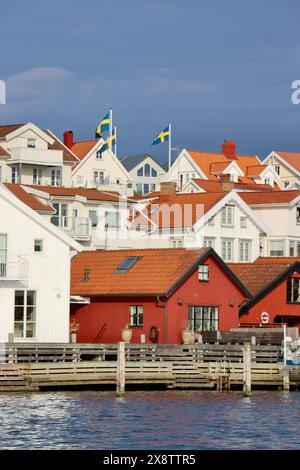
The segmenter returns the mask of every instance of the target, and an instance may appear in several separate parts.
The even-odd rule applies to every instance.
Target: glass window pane
[[[24,307],[15,307],[15,309],[14,318],[16,322],[20,321],[23,322],[24,318]]]
[[[36,308],[34,307],[28,307],[27,309],[26,316],[26,320],[29,321],[34,322],[36,318]]]
[[[27,306],[35,306],[36,304],[36,292],[34,291],[27,291]]]
[[[23,332],[24,326],[23,322],[15,322],[14,325],[14,336],[17,337],[23,337]]]
[[[15,291],[15,305],[24,305],[24,291]]]
[[[35,332],[36,328],[35,323],[29,322],[27,323],[26,324],[26,338],[31,338],[35,337]]]
[[[149,164],[145,164],[144,169],[144,175],[147,177],[151,176],[150,175],[150,166]]]

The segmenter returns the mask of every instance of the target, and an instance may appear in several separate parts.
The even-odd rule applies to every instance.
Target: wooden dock
[[[0,346],[0,392],[33,391],[56,388],[83,387],[96,386],[100,388],[116,386],[117,378],[117,344],[24,344],[8,343]],[[161,387],[171,389],[214,389],[219,390],[242,389],[245,382],[243,356],[243,345],[237,344],[152,345],[125,343],[125,386],[137,389],[144,387]],[[282,362],[282,346],[265,344],[251,346],[251,378],[252,388],[283,387],[286,379]],[[288,376],[289,387],[300,387],[300,367],[294,366],[289,369]]]

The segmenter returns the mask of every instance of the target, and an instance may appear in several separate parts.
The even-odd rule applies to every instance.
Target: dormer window
[[[32,138],[28,138],[27,145],[28,148],[36,148],[36,140]]]

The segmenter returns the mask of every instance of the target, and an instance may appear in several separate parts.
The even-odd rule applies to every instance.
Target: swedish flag
[[[107,138],[105,142],[108,144],[109,147],[111,145],[109,144],[114,145],[116,144],[116,138],[115,129],[113,129],[113,132],[111,138],[109,135]]]
[[[170,132],[170,127],[168,126],[160,133],[157,136],[153,141],[152,144],[153,145],[159,144],[169,140]]]
[[[102,137],[102,132],[107,131],[109,130],[110,124],[110,113],[109,111],[99,123],[96,130],[95,135],[95,137],[96,139]]]

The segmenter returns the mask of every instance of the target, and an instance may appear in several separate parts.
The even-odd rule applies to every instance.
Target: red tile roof
[[[96,189],[82,188],[74,188],[76,187],[69,188],[63,187],[31,185],[30,187],[47,193],[52,196],[59,196],[74,197],[77,195],[87,198],[88,200],[103,201],[110,201],[114,202],[119,200],[120,193],[113,191],[106,192],[104,191],[100,191]]]
[[[96,144],[99,141],[97,140],[94,140],[90,141],[85,141],[75,142],[71,149],[74,154],[81,160],[85,157]]]
[[[290,165],[298,171],[300,172],[300,153],[275,151],[281,157]]]
[[[61,150],[63,153],[63,161],[67,161],[75,163],[78,163],[78,159],[75,157],[74,156],[70,150],[61,143],[59,141],[52,133],[47,130],[44,130],[45,133],[49,136],[54,139],[54,142],[51,146],[49,143],[48,147],[49,149],[56,150]]]
[[[240,197],[249,205],[262,204],[262,205],[267,204],[288,204],[292,202],[296,198],[300,195],[300,190],[290,190],[286,191],[262,192],[255,193],[257,192],[243,192],[239,193]]]
[[[21,185],[8,183],[4,183],[7,189],[12,192],[15,196],[32,209],[38,212],[43,212],[54,213],[55,209],[49,204],[40,201],[38,197],[32,194],[27,192]]]
[[[255,165],[247,167],[246,172],[246,176],[251,177],[261,176],[260,175],[262,172],[267,166],[267,165],[260,164],[262,165]]]
[[[6,149],[1,146],[0,147],[0,155],[2,156],[9,157],[10,155],[10,154]]]
[[[9,125],[4,125],[0,126],[0,138],[6,137],[7,135],[25,125],[26,124],[13,124]]]
[[[156,226],[160,228],[173,228],[190,227],[222,199],[224,198],[227,193],[223,192],[217,193],[188,193],[182,194],[178,193],[174,194],[161,194],[159,198],[149,203],[143,212],[144,216],[140,214],[135,218],[135,224],[145,227],[152,228]],[[151,219],[152,223],[147,220],[146,216]]]
[[[217,162],[211,163],[209,172],[212,173],[221,173],[229,166],[230,162],[230,161],[226,160],[228,161],[222,162]]]
[[[197,261],[201,256],[205,257],[211,251],[206,248],[196,249],[149,249],[127,250],[109,250],[85,251],[72,258],[71,265],[71,295],[119,295],[148,294],[146,295],[166,294]],[[127,273],[123,274],[115,274],[114,271],[127,257],[139,257],[139,259]],[[89,281],[86,282],[82,281],[85,269],[89,269]]]
[[[187,150],[189,154],[204,173],[208,179],[212,180],[216,180],[218,178],[210,173],[210,165],[217,163],[227,163],[228,166],[232,161],[236,162],[245,175],[247,171],[247,167],[260,165],[259,159],[255,156],[243,156],[237,155],[237,158],[234,160],[229,160],[222,154],[213,153],[201,152],[191,150]],[[244,182],[252,182],[248,177]]]
[[[229,264],[230,268],[254,296],[256,295],[264,289],[281,275],[290,266],[294,263],[300,261],[300,258],[260,258],[254,263],[243,263]]]
[[[276,185],[274,188],[268,185],[259,185],[255,183],[237,183],[226,181],[228,183],[235,189],[246,189],[258,191],[280,191],[280,188]],[[192,180],[202,189],[207,192],[219,192],[224,190],[223,184],[221,184],[225,182],[217,181],[197,179]]]

